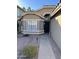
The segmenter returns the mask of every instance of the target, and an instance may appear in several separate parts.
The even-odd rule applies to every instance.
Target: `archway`
[[[50,14],[45,14],[44,17],[45,18],[44,25],[44,33],[47,33],[48,35],[50,28]]]
[[[50,14],[48,13],[43,16],[46,18],[50,17]]]

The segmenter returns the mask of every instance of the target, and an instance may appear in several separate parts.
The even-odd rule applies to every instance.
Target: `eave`
[[[51,15],[51,17],[55,15],[61,8],[61,2],[56,8],[56,10],[55,8]]]

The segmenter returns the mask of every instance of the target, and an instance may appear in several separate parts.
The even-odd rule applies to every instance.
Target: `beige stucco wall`
[[[59,15],[55,17],[55,20],[58,21],[59,25],[61,25],[61,15]]]
[[[50,32],[52,39],[56,42],[57,46],[61,49],[61,15],[57,15],[59,16],[55,16],[51,21],[50,26]]]

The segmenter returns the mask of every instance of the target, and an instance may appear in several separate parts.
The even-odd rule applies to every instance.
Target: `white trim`
[[[44,30],[40,30],[36,32],[30,32],[24,31],[21,33],[26,34],[43,34],[44,32]]]
[[[22,21],[27,21],[31,20],[32,22],[32,20],[37,21],[45,21],[41,19],[22,19]]]
[[[61,2],[52,13],[51,16],[52,16],[58,12],[61,8]]]

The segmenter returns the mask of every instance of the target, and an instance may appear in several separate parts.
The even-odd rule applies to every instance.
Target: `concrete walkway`
[[[39,45],[40,43],[39,47],[38,58],[39,59],[56,59],[53,51],[51,45],[49,41],[50,38],[46,35],[43,35],[39,37]]]

